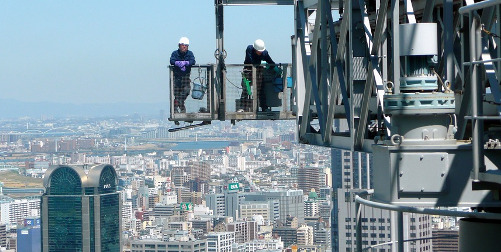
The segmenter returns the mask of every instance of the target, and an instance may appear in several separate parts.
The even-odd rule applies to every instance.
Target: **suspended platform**
[[[294,85],[291,75],[291,64],[261,65],[227,64],[224,73],[224,81],[218,83],[216,79],[216,65],[197,65],[192,67],[190,74],[190,83],[189,94],[185,101],[185,111],[175,107],[175,77],[173,71],[173,66],[169,67],[170,77],[170,116],[169,120],[177,123],[181,121],[188,122],[202,121],[206,123],[215,120],[225,121],[229,119],[233,122],[241,120],[290,120],[296,118],[293,112],[294,104],[293,93]]]

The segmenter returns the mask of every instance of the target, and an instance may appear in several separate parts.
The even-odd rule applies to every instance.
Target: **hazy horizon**
[[[24,102],[59,102],[75,104],[91,104],[120,102],[155,103],[169,102],[169,80],[167,67],[171,53],[176,49],[180,37],[187,36],[190,40],[190,50],[194,52],[198,64],[215,63],[214,52],[216,48],[214,1],[187,0],[183,1],[162,1],[156,0],[145,2],[112,0],[108,1],[36,1],[19,0],[15,1],[0,1],[0,33],[3,37],[0,41],[0,82],[2,88],[0,99],[12,99]],[[228,56],[226,60],[228,64],[243,64],[246,46],[258,38],[263,39],[270,54],[276,62],[291,62],[291,36],[294,32],[293,6],[225,6],[225,47]]]

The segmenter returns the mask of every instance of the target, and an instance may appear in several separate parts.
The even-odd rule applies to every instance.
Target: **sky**
[[[147,1],[117,0],[88,0],[84,1],[68,0],[0,0],[0,100],[6,99],[29,102],[51,102],[81,104],[130,102],[135,103],[155,103],[167,101],[169,80],[167,67],[171,53],[176,49],[180,37],[185,36],[190,39],[190,50],[194,52],[198,64],[215,63],[214,52],[216,48],[214,0],[151,0]],[[246,46],[258,38],[263,39],[270,54],[275,62],[291,63],[291,36],[294,32],[294,6],[226,6],[224,10],[225,20],[224,43],[228,54],[226,64],[243,64]]]

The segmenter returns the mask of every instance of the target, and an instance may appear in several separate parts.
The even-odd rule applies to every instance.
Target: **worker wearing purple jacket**
[[[174,66],[173,68],[174,76],[174,94],[175,98],[174,103],[174,109],[175,113],[181,112],[182,113],[186,113],[185,101],[189,94],[190,90],[190,77],[191,67],[196,63],[194,55],[192,51],[188,50],[189,44],[189,39],[185,37],[181,37],[178,44],[178,50],[173,51],[170,58],[170,64]]]

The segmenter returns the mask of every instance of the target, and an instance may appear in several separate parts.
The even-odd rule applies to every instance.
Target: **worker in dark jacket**
[[[173,51],[170,58],[170,63],[173,67],[174,77],[174,94],[175,98],[174,103],[174,109],[175,113],[181,112],[182,113],[186,113],[185,101],[189,94],[190,90],[190,77],[191,67],[196,63],[194,55],[192,51],[188,50],[189,44],[189,39],[185,37],[181,37],[179,41],[178,46],[178,50]]]
[[[253,45],[248,45],[246,49],[246,54],[244,64],[253,64],[256,68],[256,82],[257,91],[259,98],[259,105],[262,111],[268,111],[270,110],[266,103],[266,97],[263,90],[264,90],[262,82],[263,76],[263,67],[259,65],[264,61],[269,64],[274,65],[275,63],[270,57],[268,52],[265,48],[265,44],[263,40],[258,39],[254,41]],[[238,111],[249,110],[252,102],[245,83],[246,82],[242,81],[242,87],[241,102],[244,106],[243,107],[245,108]],[[244,77],[248,80],[252,80],[252,67],[248,66],[244,66]]]
[[[263,40],[259,39],[257,39],[254,43],[253,45],[248,45],[244,62],[244,64],[249,64],[260,65],[261,61],[265,61],[269,64],[273,64],[274,66],[275,62],[271,59],[268,52],[265,48],[265,45]]]

